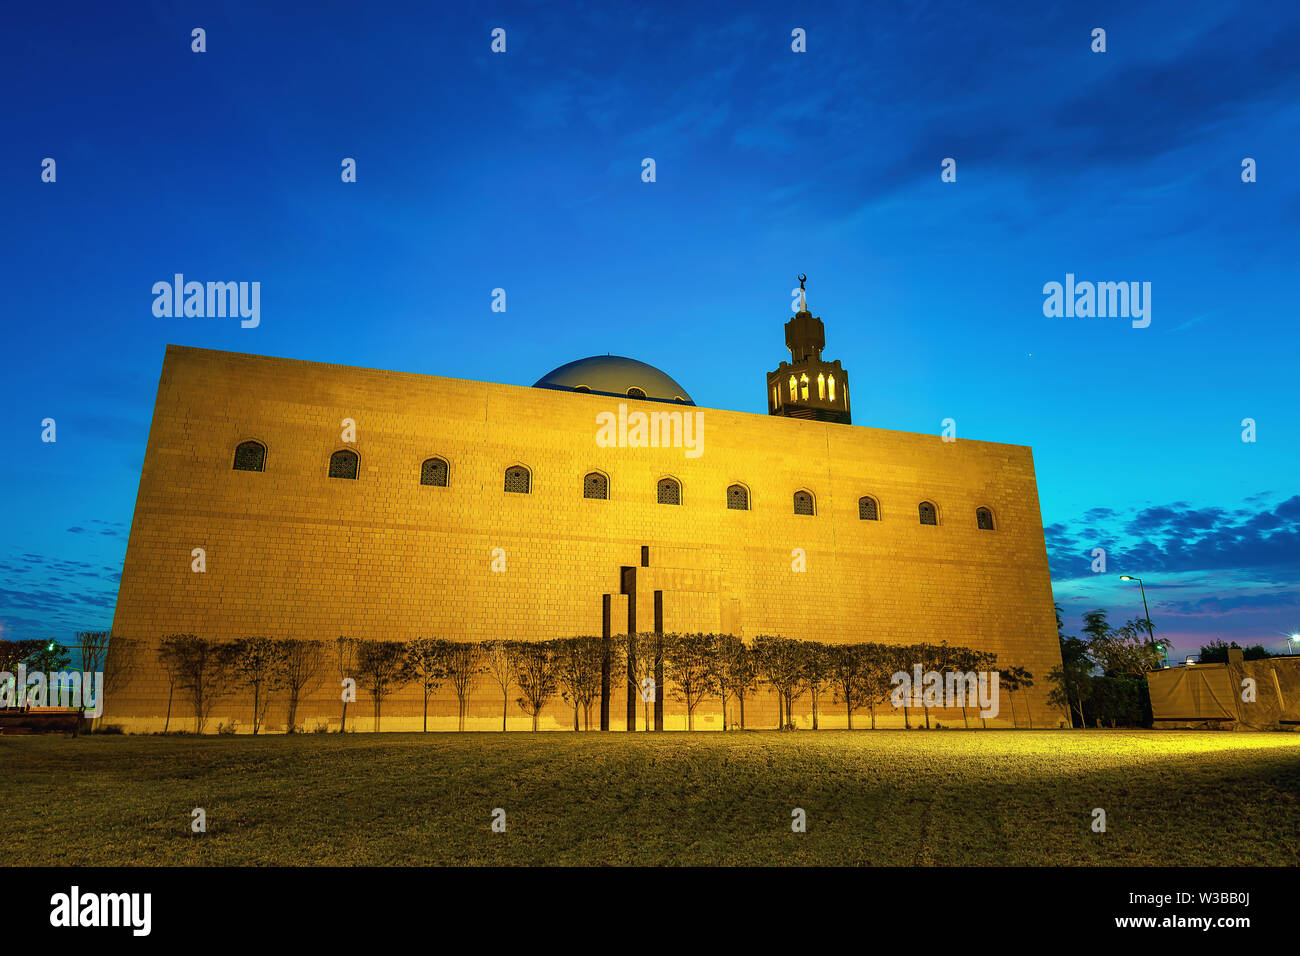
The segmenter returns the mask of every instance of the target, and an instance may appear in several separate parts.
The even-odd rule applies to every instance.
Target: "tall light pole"
[[[1145,618],[1148,628],[1149,638],[1154,644],[1154,638],[1151,620],[1149,614],[1149,610],[1145,596],[1145,591],[1142,579],[1129,575],[1120,575],[1120,581],[1137,581],[1139,584],[1143,601]],[[1168,652],[1166,647],[1164,653],[1166,666],[1168,666]]]

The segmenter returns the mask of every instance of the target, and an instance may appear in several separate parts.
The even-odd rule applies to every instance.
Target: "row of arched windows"
[[[266,448],[258,441],[245,441],[236,447],[233,465],[234,470],[262,472],[265,468]],[[333,452],[329,458],[328,477],[355,480],[359,473],[359,457],[354,451],[344,449]],[[449,463],[441,457],[432,457],[421,463],[420,485],[447,487],[449,482]],[[523,465],[512,465],[505,470],[503,488],[506,493],[527,494],[531,493],[531,471]],[[607,500],[609,496],[609,477],[599,471],[585,474],[582,484],[583,498]],[[665,477],[658,480],[656,487],[656,499],[659,504],[678,505],[682,503],[681,483],[675,478]],[[750,511],[750,492],[743,484],[731,484],[726,491],[726,507],[730,510]],[[812,492],[801,489],[792,494],[793,514],[811,516],[816,514],[816,503]],[[881,508],[878,500],[871,496],[862,496],[858,503],[860,520],[881,521]],[[927,500],[918,504],[918,520],[921,525],[938,525],[938,512],[936,506]],[[986,507],[978,507],[975,513],[977,529],[995,530],[992,510]]]

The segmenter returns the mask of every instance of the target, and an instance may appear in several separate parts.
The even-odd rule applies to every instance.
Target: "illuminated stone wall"
[[[1046,700],[1048,671],[1060,663],[1046,553],[1030,448],[726,411],[628,401],[629,410],[699,412],[704,430],[698,458],[679,448],[600,447],[596,415],[617,409],[618,401],[604,397],[172,346],[165,358],[116,609],[113,632],[148,643],[145,665],[132,683],[107,701],[107,719],[132,731],[161,730],[169,689],[152,649],[164,633],[187,632],[222,640],[254,635],[334,641],[340,634],[363,639],[540,639],[602,633],[602,595],[612,594],[613,632],[626,630],[628,597],[619,593],[623,566],[637,567],[638,627],[653,627],[653,590],[663,590],[665,631],[729,631],[749,640],[764,633],[829,642],[951,642],[998,652],[1001,663],[1028,667],[1037,685],[1015,700],[1020,724],[1055,727],[1063,717]],[[331,665],[326,683],[303,705],[298,722],[308,728],[339,723],[338,679]],[[420,729],[420,696],[410,688],[385,704],[383,729]],[[476,691],[470,729],[500,729],[502,696],[485,677]],[[264,472],[232,470],[235,445],[253,438],[268,447]],[[330,453],[350,447],[361,458],[357,481],[326,477]],[[765,691],[745,707],[749,727],[775,727],[776,699]],[[449,487],[420,485],[420,463],[436,454],[450,462]],[[217,704],[208,731],[233,715],[247,729],[250,709],[243,693]],[[456,700],[445,686],[434,701],[430,727],[455,729]],[[504,471],[519,463],[532,470],[531,494],[505,493]],[[609,476],[609,501],[583,498],[583,476],[597,470]],[[658,505],[655,482],[666,475],[682,482],[682,505]],[[543,714],[542,727],[571,728],[572,712],[559,698]],[[735,482],[749,488],[751,510],[728,510],[725,490]],[[801,488],[815,496],[815,516],[795,515],[791,497]],[[721,726],[715,700],[696,711],[697,730]],[[348,722],[370,730],[370,701],[361,693]],[[172,728],[193,728],[190,706],[177,693]],[[616,673],[611,727],[622,729],[625,695]],[[916,506],[925,499],[938,505],[938,526],[921,526]],[[881,521],[859,520],[862,495],[879,499]],[[820,726],[843,727],[846,720],[826,696]],[[685,726],[681,702],[665,703],[669,730]],[[283,695],[268,712],[268,730],[284,728]],[[975,510],[991,507],[997,529],[977,530]],[[530,721],[511,699],[511,726],[526,730]],[[810,726],[807,696],[796,702],[796,723]],[[341,441],[343,419],[355,420],[356,442]],[[944,725],[962,725],[958,710],[934,714]],[[206,553],[206,572],[191,570],[195,547]],[[504,571],[492,571],[494,548],[504,555]],[[796,571],[798,548],[806,555],[806,571]]]

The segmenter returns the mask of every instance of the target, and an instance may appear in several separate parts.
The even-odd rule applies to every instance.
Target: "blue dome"
[[[688,393],[671,377],[658,368],[628,357],[605,355],[581,359],[556,368],[534,383],[534,387],[583,392],[601,395],[694,405]]]

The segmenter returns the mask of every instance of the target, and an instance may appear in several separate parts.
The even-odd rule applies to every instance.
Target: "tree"
[[[781,636],[761,635],[755,639],[754,650],[759,671],[777,694],[780,729],[794,728],[792,709],[793,702],[803,691],[802,680],[805,652],[802,642]]]
[[[1199,663],[1227,663],[1229,649],[1238,649],[1243,651],[1243,660],[1256,660],[1265,659],[1273,656],[1264,646],[1259,644],[1247,646],[1243,648],[1236,642],[1227,643],[1220,639],[1215,639],[1200,647],[1198,657]]]
[[[296,717],[301,700],[319,682],[325,662],[325,645],[319,641],[290,639],[283,642],[284,662],[283,682],[288,692],[288,704],[286,733],[295,733],[297,729]]]
[[[336,658],[341,685],[343,685],[340,733],[346,733],[346,717],[349,698],[354,696],[349,690],[345,682],[352,679],[355,688],[357,655],[359,640],[341,635],[335,642]]]
[[[893,676],[903,665],[903,658],[908,655],[908,649],[873,643],[859,645],[862,658],[859,694],[861,700],[869,710],[872,731],[876,729],[876,706],[888,700],[894,687]],[[905,720],[907,711],[904,706]]]
[[[831,674],[831,649],[822,643],[812,642],[805,642],[801,673],[801,684],[811,692],[811,704],[812,730],[818,730],[818,708],[819,698],[829,682]]]
[[[458,702],[458,730],[464,733],[468,710],[468,705],[471,692],[479,676],[484,670],[484,649],[481,644],[471,641],[453,641],[446,643],[444,664],[449,678],[456,693]]]
[[[427,637],[410,640],[405,647],[405,670],[420,686],[423,696],[423,732],[427,732],[427,722],[428,702],[431,695],[447,677],[447,670],[445,664],[447,649],[443,641]]]
[[[503,693],[502,732],[507,730],[507,715],[510,687],[516,683],[516,658],[512,651],[512,642],[501,640],[491,640],[484,645],[484,668]]]
[[[603,638],[590,636],[582,636],[555,641],[556,654],[557,680],[561,696],[574,707],[574,731],[579,730],[579,715],[583,718],[585,729],[590,729],[592,704],[601,692],[602,672]]]
[[[651,707],[653,700],[648,698],[645,692],[648,686],[653,686],[655,701],[665,691],[655,683],[655,662],[662,652],[663,636],[652,632],[641,632],[619,636],[620,650],[628,665],[626,669],[629,695],[636,695],[633,700],[638,698],[642,701],[646,731],[652,730]],[[626,730],[635,731],[635,722]]]
[[[43,642],[36,642],[36,648],[26,659],[27,670],[31,673],[39,672],[48,673],[66,672],[71,667],[71,654],[65,646],[53,639]]]
[[[112,700],[135,679],[142,663],[142,641],[109,632],[109,642],[103,666],[104,674],[102,689],[106,709],[108,701]],[[169,688],[169,709],[171,691]],[[101,715],[100,722],[106,719]]]
[[[556,649],[550,642],[530,641],[516,643],[510,646],[515,659],[515,679],[522,695],[516,700],[521,709],[531,716],[533,732],[538,730],[540,713],[548,701],[556,694],[558,686],[556,659]]]
[[[247,637],[234,642],[232,665],[235,672],[242,677],[252,692],[252,733],[257,736],[263,723],[271,692],[283,685],[284,672],[286,664],[283,644],[268,637]]]
[[[356,666],[359,684],[371,694],[374,710],[374,732],[381,730],[381,714],[383,701],[397,689],[413,679],[407,664],[406,644],[399,641],[376,641],[364,640],[358,642],[356,648]]]
[[[1011,706],[1014,727],[1018,727],[1014,703],[1014,691],[1025,689],[1034,685],[1033,674],[1020,666],[1008,665],[999,670],[1000,685],[1007,690],[1009,702]],[[1032,714],[1028,712],[1027,694],[1025,703],[1028,719],[1029,729],[1032,729]]]
[[[232,643],[208,641],[191,634],[175,634],[163,639],[160,652],[164,659],[164,669],[175,669],[177,686],[189,697],[195,717],[195,732],[201,735],[215,703],[229,692],[236,647]]]
[[[8,695],[13,702],[12,706],[19,708],[25,707],[27,702],[27,688],[18,686],[17,674],[19,667],[40,650],[47,643],[39,640],[15,640],[0,639],[0,671],[13,675],[6,680],[11,690]]]
[[[741,708],[741,724],[743,728],[743,699],[753,681],[753,671],[752,658],[742,641],[733,634],[712,634],[710,638],[712,646],[709,660],[712,671],[711,682],[721,702],[723,732],[728,729],[727,714],[727,701],[732,697],[736,697]]]
[[[1076,712],[1081,726],[1087,726],[1082,704],[1091,696],[1092,688],[1091,672],[1094,666],[1088,655],[1088,644],[1079,638],[1061,636],[1060,647],[1063,666],[1052,669],[1047,678],[1053,686],[1048,696],[1049,702],[1070,712]]]
[[[159,664],[168,680],[169,689],[166,715],[163,733],[168,733],[175,690],[180,681],[180,650],[175,645],[184,635],[168,635],[161,639],[158,650],[158,658]]]
[[[1144,678],[1148,672],[1160,668],[1169,643],[1168,639],[1153,639],[1148,628],[1149,621],[1134,619],[1117,629],[1107,627],[1104,632],[1094,633],[1089,643],[1089,653],[1105,675],[1117,676],[1121,675]]]
[[[685,703],[687,714],[687,730],[694,731],[693,713],[705,696],[718,693],[718,686],[716,682],[717,668],[715,660],[717,641],[716,635],[699,633],[669,634],[664,639],[666,678],[673,686],[676,696]]]
[[[827,678],[832,689],[834,702],[846,706],[847,728],[853,730],[852,720],[853,712],[861,707],[863,695],[864,645],[858,644],[844,644],[832,646],[828,649]]]

